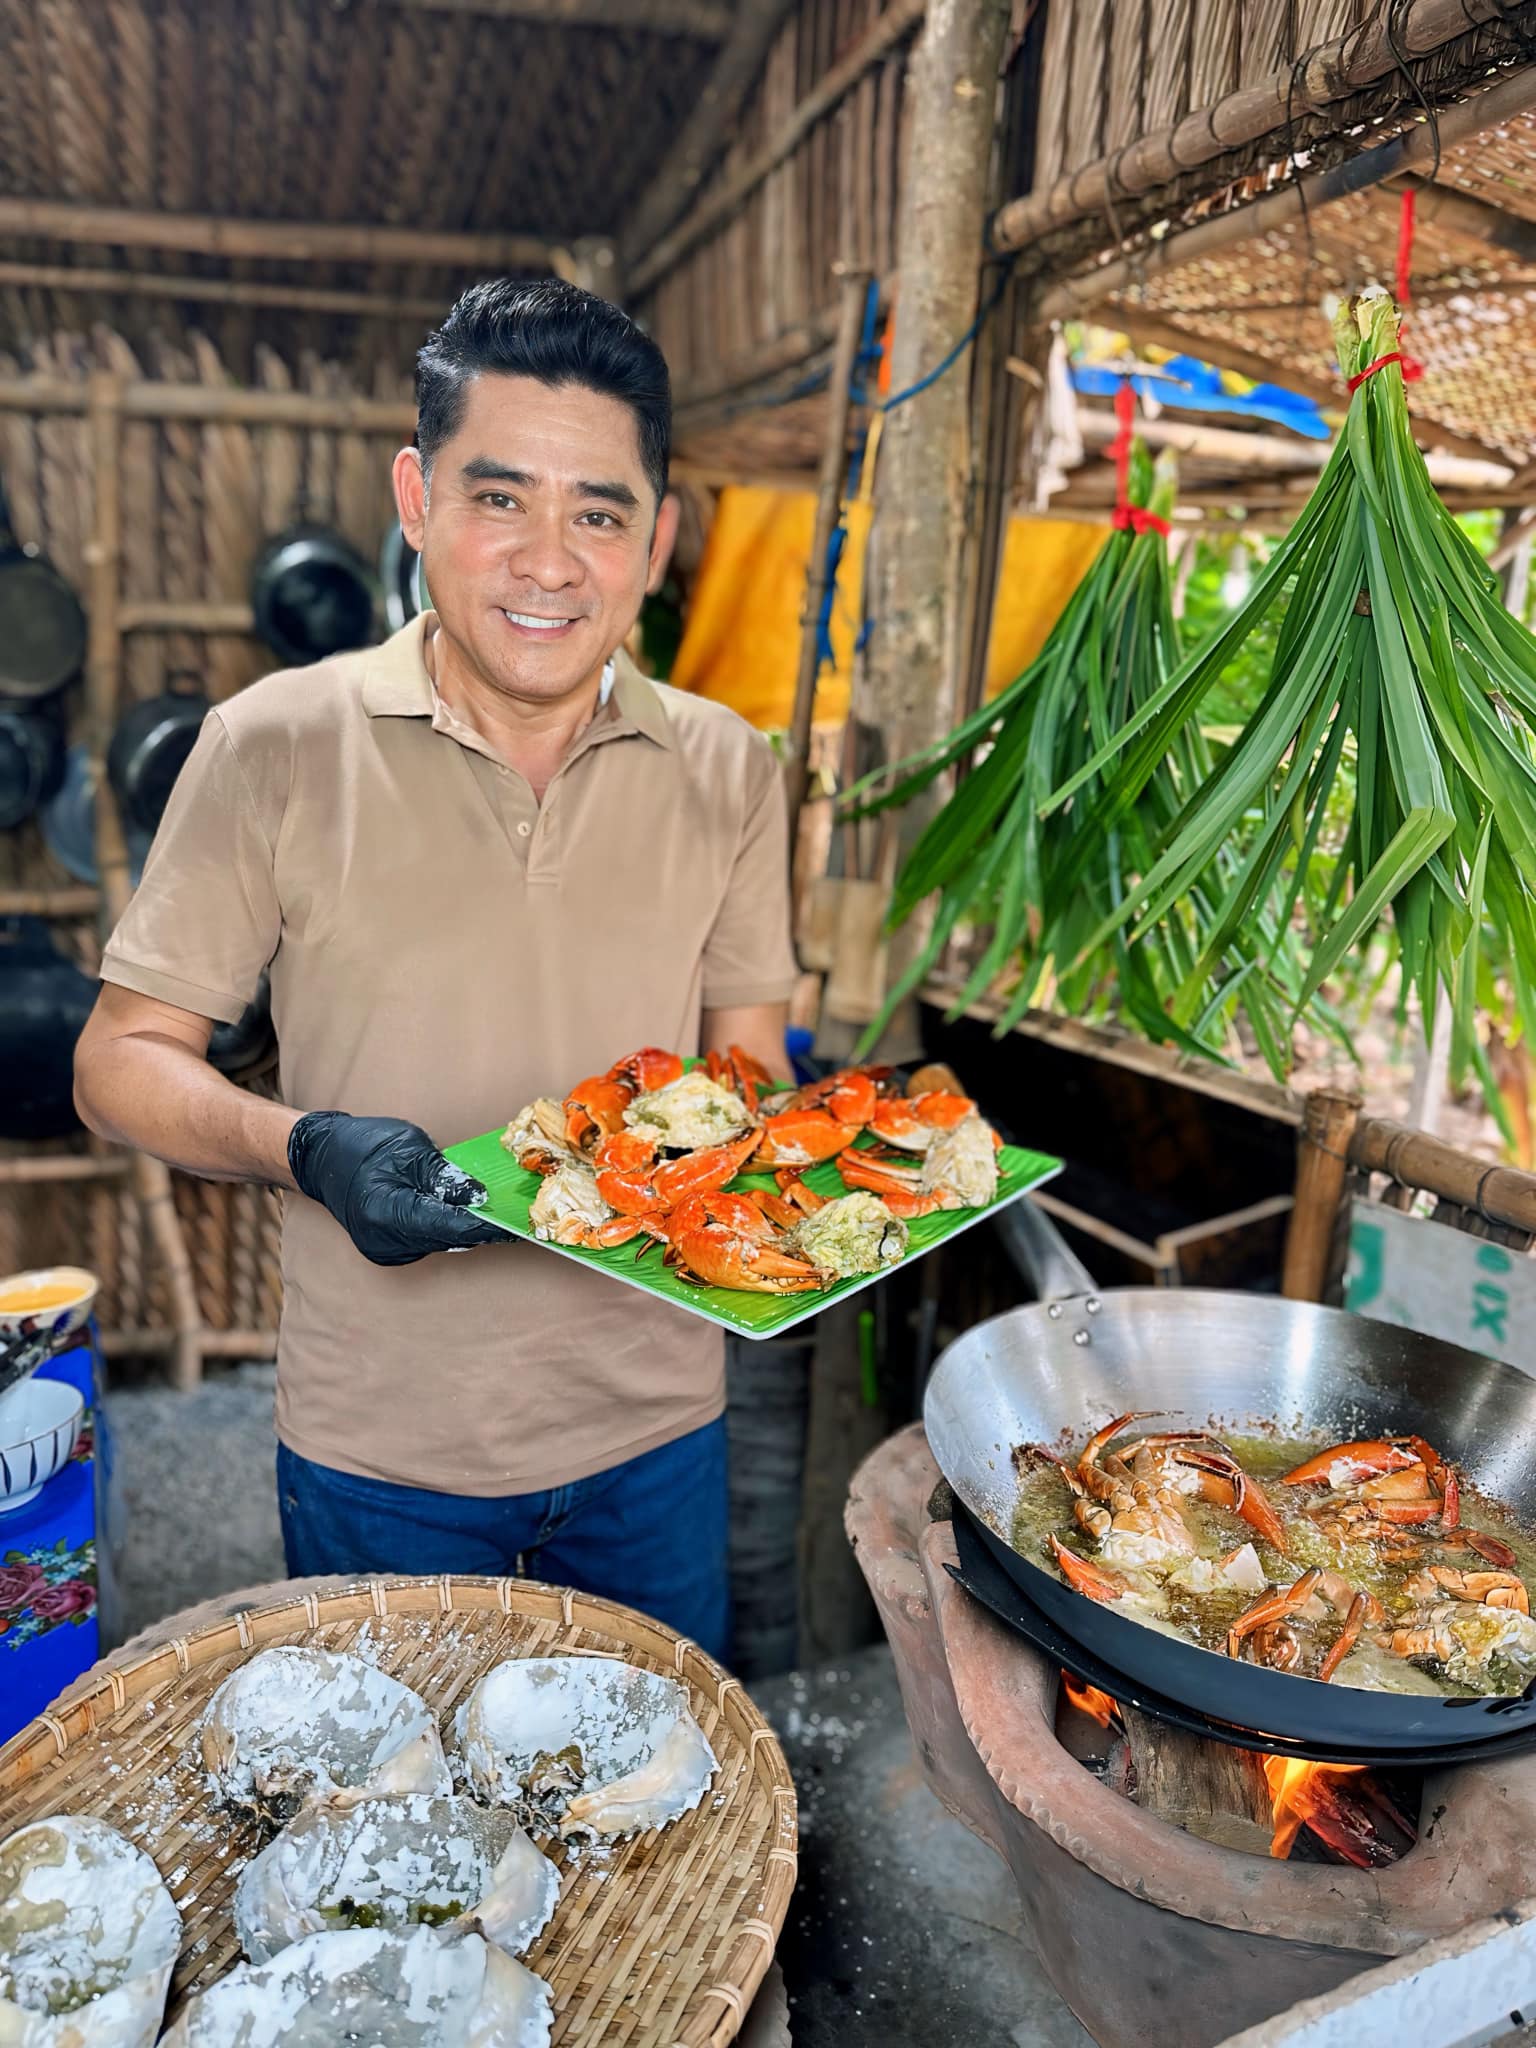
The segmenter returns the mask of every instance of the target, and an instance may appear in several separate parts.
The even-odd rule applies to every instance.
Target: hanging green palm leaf
[[[939,899],[927,944],[894,989],[864,1043],[873,1044],[899,1001],[925,978],[958,926],[979,930],[987,941],[950,1014],[956,1014],[1009,971],[1015,980],[996,1030],[1010,1029],[1056,971],[1058,1003],[1078,1015],[1109,1005],[1153,1038],[1222,1057],[1222,1035],[1239,997],[1271,1063],[1283,1059],[1284,1026],[1301,1000],[1303,968],[1275,907],[1254,896],[1249,917],[1263,934],[1266,957],[1260,964],[1231,947],[1221,987],[1194,1013],[1170,1014],[1194,972],[1222,891],[1240,884],[1239,856],[1222,847],[1208,875],[1155,930],[1130,943],[1117,913],[1172,827],[1214,772],[1213,752],[1194,722],[1184,724],[1138,791],[1100,835],[1041,821],[1050,794],[1070,778],[1096,796],[1107,795],[1102,766],[1112,736],[1158,695],[1181,657],[1164,539],[1177,488],[1171,460],[1154,467],[1141,443],[1126,441],[1124,464],[1125,522],[1107,539],[1033,663],[1002,694],[928,751],[870,776],[849,794],[862,813],[907,804],[951,767],[970,771],[916,842],[897,879],[889,923],[897,927],[936,891]]]
[[[1192,905],[1200,928],[1192,964],[1173,1001],[1175,1020],[1197,1018],[1228,983],[1235,954],[1256,973],[1274,965],[1284,944],[1270,915],[1254,920],[1253,905],[1281,902],[1280,933],[1300,918],[1311,955],[1299,999],[1306,1002],[1391,909],[1406,984],[1417,987],[1427,1028],[1441,992],[1454,999],[1462,1043],[1471,1027],[1480,931],[1486,924],[1510,963],[1521,1021],[1530,1028],[1536,973],[1536,782],[1529,723],[1536,718],[1536,640],[1505,611],[1495,579],[1435,493],[1408,421],[1396,310],[1388,294],[1373,288],[1339,314],[1338,357],[1353,394],[1343,431],[1305,511],[1223,630],[1187,657],[1051,796],[1044,815],[1074,848],[1092,848],[1133,816],[1248,632],[1285,603],[1267,689],[1240,736],[1155,842],[1154,856],[1082,944],[1085,955],[1128,930],[1133,948],[1172,931],[1185,943]],[[1323,868],[1318,838],[1347,747],[1354,758],[1355,800],[1342,847]]]

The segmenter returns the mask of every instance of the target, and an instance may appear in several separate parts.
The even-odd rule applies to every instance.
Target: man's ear
[[[403,535],[408,545],[419,554],[423,546],[425,523],[426,487],[420,455],[414,447],[401,448],[395,457],[392,470],[393,491]]]
[[[654,594],[660,587],[665,577],[677,536],[680,517],[680,501],[674,493],[668,492],[659,505],[651,543],[646,588],[647,594]]]

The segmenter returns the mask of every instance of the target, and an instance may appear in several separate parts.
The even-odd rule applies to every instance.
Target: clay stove
[[[847,1528],[891,1643],[907,1717],[927,1780],[943,1804],[1002,1856],[1016,1879],[1025,1920],[1053,1984],[1104,2048],[1204,2048],[1370,1968],[1499,1911],[1536,1892],[1536,1753],[1433,1770],[1422,1777],[1418,1843],[1386,1867],[1360,1868],[1270,1857],[1268,1829],[1232,1843],[1202,1839],[1141,1806],[1084,1764],[1060,1700],[1062,1673],[961,1590],[945,1567],[956,1562],[953,1530],[927,1511],[940,1477],[918,1424],[880,1446],[854,1476]]]

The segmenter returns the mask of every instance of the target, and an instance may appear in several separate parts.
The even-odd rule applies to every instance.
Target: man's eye
[[[510,508],[514,502],[510,496],[504,492],[494,491],[481,494],[481,502],[490,506],[494,509],[500,510]]]
[[[619,522],[612,513],[604,511],[592,511],[582,516],[583,523],[596,524],[606,527],[617,527]]]

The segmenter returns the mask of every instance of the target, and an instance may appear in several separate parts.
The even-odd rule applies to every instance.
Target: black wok
[[[84,612],[73,589],[45,556],[20,544],[12,528],[8,503],[0,483],[0,694],[29,701],[46,697],[63,687],[79,672],[86,650],[87,626]]]
[[[981,1323],[945,1349],[928,1384],[923,1420],[934,1457],[998,1563],[1053,1623],[1137,1684],[1243,1729],[1375,1755],[1453,1747],[1536,1724],[1536,1685],[1518,1698],[1457,1699],[1370,1691],[1278,1673],[1176,1640],[1068,1589],[1053,1569],[1015,1551],[1007,1540],[1016,1494],[1010,1451],[1019,1442],[1079,1442],[1121,1411],[1154,1409],[1166,1422],[1247,1435],[1277,1427],[1283,1435],[1336,1441],[1412,1431],[1427,1437],[1482,1491],[1511,1508],[1523,1526],[1536,1528],[1536,1378],[1446,1343],[1321,1306],[1219,1291],[1128,1289],[1099,1294],[1042,1214],[1026,1200],[999,1214],[998,1224],[1029,1247],[1046,1299]]]

